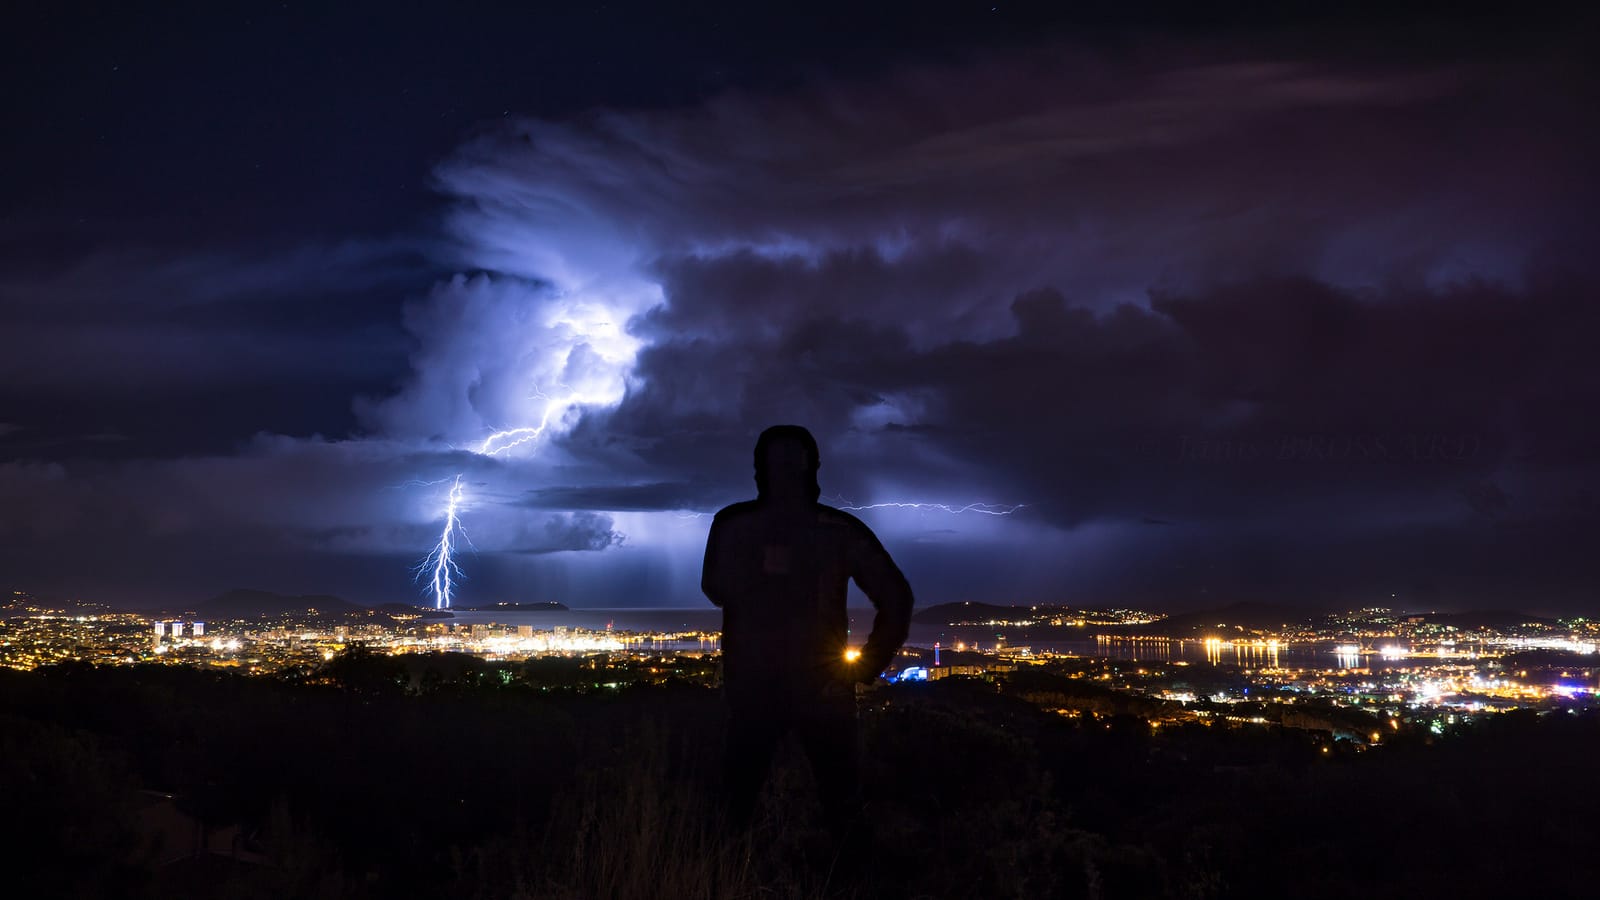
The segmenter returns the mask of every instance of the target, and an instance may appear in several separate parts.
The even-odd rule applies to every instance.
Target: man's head
[[[778,499],[803,499],[815,502],[820,496],[820,487],[817,481],[817,471],[820,466],[820,454],[815,440],[806,428],[795,425],[778,425],[766,429],[759,437],[754,454],[755,478],[760,496]]]

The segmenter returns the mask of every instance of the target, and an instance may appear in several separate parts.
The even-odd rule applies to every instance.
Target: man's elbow
[[[914,597],[908,582],[901,576],[893,581],[887,588],[878,604],[879,609],[902,643],[908,634],[914,602]]]
[[[888,600],[895,612],[909,618],[914,604],[914,596],[909,582],[902,573],[896,572],[896,577],[892,580]]]
[[[712,604],[720,608],[724,605],[721,593],[720,591],[710,578],[703,578],[701,585],[702,592]]]

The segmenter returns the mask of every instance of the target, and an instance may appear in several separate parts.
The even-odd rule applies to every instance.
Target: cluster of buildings
[[[314,668],[354,645],[386,654],[461,653],[491,661],[515,661],[544,656],[614,655],[620,658],[647,658],[676,653],[708,654],[720,650],[719,634],[702,632],[645,633],[522,624],[460,623],[403,616],[372,616],[365,620],[309,615],[260,620],[220,620],[161,619],[99,607],[54,608],[13,600],[0,614],[0,667],[27,669],[68,662],[84,662],[98,665],[175,664],[238,670],[254,674],[268,674],[296,668]]]
[[[1600,704],[1600,623],[1579,619],[1556,623],[1531,619],[1487,628],[1372,608],[1272,630],[1219,623],[1180,635],[1150,633],[1162,617],[1129,609],[1092,614],[1057,625],[1051,615],[981,623],[990,640],[906,647],[888,674],[894,681],[933,681],[949,677],[1006,678],[1020,671],[1046,671],[1084,688],[1051,692],[1042,702],[1066,713],[1093,711],[1138,715],[1157,725],[1180,722],[1268,722],[1326,729],[1370,743],[1403,721],[1439,728],[1461,717],[1519,709],[1568,709]],[[703,631],[645,633],[524,624],[467,623],[402,616],[280,618],[268,621],[157,619],[100,607],[50,609],[13,598],[0,614],[0,666],[21,669],[74,661],[99,665],[178,664],[264,674],[317,668],[351,646],[391,655],[456,653],[494,662],[560,657],[604,660],[610,669],[656,673],[676,658],[701,670],[720,649],[720,635]],[[1007,628],[1037,637],[1045,626],[1078,634],[1078,642],[1007,641]],[[1098,631],[1087,619],[1103,618],[1106,628]]]
[[[1100,633],[1081,644],[1007,641],[1002,629],[986,645],[959,644],[963,660],[974,651],[1010,668],[1031,667],[1086,685],[1035,698],[1067,715],[1089,712],[1136,715],[1158,726],[1183,722],[1277,724],[1322,731],[1362,744],[1376,743],[1403,727],[1422,727],[1437,733],[1463,720],[1512,710],[1579,710],[1600,705],[1600,624],[1584,618],[1555,621],[1505,614],[1490,617],[1409,615],[1379,608],[1344,613],[1301,624],[1271,628],[1222,623],[1170,629],[1178,634]]]

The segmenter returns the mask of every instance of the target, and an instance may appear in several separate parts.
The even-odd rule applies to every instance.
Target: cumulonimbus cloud
[[[1594,430],[1586,413],[1600,397],[1586,349],[1595,336],[1593,262],[1574,242],[1596,196],[1583,97],[1558,86],[1535,58],[1483,67],[1242,57],[1234,48],[1223,63],[1201,51],[1110,58],[1058,51],[893,71],[868,82],[818,83],[783,95],[733,92],[688,109],[596,112],[573,120],[510,119],[485,128],[437,169],[452,244],[434,261],[457,271],[410,304],[411,370],[395,391],[359,401],[364,434],[334,441],[262,438],[233,457],[179,460],[61,480],[39,465],[0,472],[7,494],[57,496],[52,515],[9,526],[9,535],[80,534],[91,519],[135,521],[150,498],[164,498],[167,534],[221,521],[327,554],[394,560],[423,553],[440,509],[439,480],[460,474],[473,489],[467,524],[487,590],[498,558],[554,568],[574,549],[645,560],[655,549],[692,569],[692,520],[651,513],[701,513],[750,492],[750,441],[775,420],[809,424],[824,443],[824,490],[851,506],[886,500],[1027,503],[1011,518],[902,513],[873,523],[905,541],[907,570],[951,595],[1040,598],[1064,584],[1080,599],[1170,600],[1293,587],[1294,572],[1314,572],[1329,593],[1396,582],[1491,583],[1536,568],[1558,595],[1580,580],[1579,538],[1594,536]],[[546,424],[539,440],[492,457],[478,452],[492,433]],[[693,598],[689,577],[660,590],[667,599]],[[1479,578],[1451,569],[1471,557]]]
[[[735,93],[687,111],[600,112],[576,122],[522,120],[485,132],[440,169],[440,184],[459,201],[450,223],[472,265],[536,285],[542,310],[584,301],[624,321],[631,351],[610,356],[623,391],[564,420],[559,452],[605,471],[615,490],[587,490],[588,500],[684,502],[659,484],[745,484],[750,436],[775,420],[805,421],[821,434],[835,491],[850,498],[1027,501],[1030,521],[1065,528],[1152,520],[1232,522],[1243,528],[1291,520],[1319,535],[1418,522],[1447,527],[1462,510],[1461,484],[1514,480],[1541,494],[1523,448],[1531,442],[1582,443],[1586,433],[1516,409],[1526,391],[1593,390],[1566,352],[1536,363],[1504,339],[1557,340],[1555,321],[1582,321],[1583,262],[1564,237],[1592,183],[1569,148],[1580,124],[1571,98],[1557,96],[1535,109],[1480,93],[1486,82],[1540,79],[1536,66],[1516,71],[1317,63],[1102,60],[1047,56],[896,73],[869,85],[827,85],[779,97]],[[530,378],[480,358],[457,399],[519,390]],[[533,496],[564,497],[562,484],[540,484]]]

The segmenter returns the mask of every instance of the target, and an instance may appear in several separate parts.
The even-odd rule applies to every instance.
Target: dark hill
[[[284,595],[266,591],[247,589],[233,589],[203,602],[196,608],[196,613],[211,618],[247,618],[299,613],[313,611],[323,614],[343,614],[366,611],[364,607],[360,607],[332,595]]]
[[[1260,602],[1239,602],[1220,608],[1174,615],[1161,622],[1160,626],[1165,632],[1174,633],[1175,629],[1197,628],[1238,627],[1249,629],[1272,629],[1288,624],[1296,624],[1306,622],[1322,611],[1310,608]]]
[[[1445,626],[1453,626],[1459,629],[1472,630],[1483,628],[1500,630],[1513,629],[1529,625],[1550,627],[1558,624],[1555,620],[1508,610],[1486,610],[1454,613],[1443,613],[1435,612],[1406,614],[1412,616],[1420,616],[1430,623]]]
[[[982,624],[992,621],[1008,621],[1033,620],[1050,616],[1065,609],[1061,607],[1045,606],[1006,606],[969,601],[934,605],[915,613],[912,618],[913,622],[926,625],[949,625]]]

